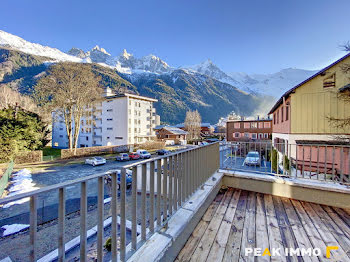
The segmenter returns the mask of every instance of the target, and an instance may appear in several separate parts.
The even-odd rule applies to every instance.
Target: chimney
[[[257,116],[257,120],[259,120],[260,119],[258,114]]]

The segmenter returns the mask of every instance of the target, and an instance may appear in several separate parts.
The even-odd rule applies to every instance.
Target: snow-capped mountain
[[[190,71],[195,72],[209,76],[213,78],[222,82],[228,83],[232,85],[237,87],[240,83],[235,80],[235,79],[224,72],[209,59],[207,59],[207,60],[199,64],[191,66],[185,67],[184,68]],[[241,89],[244,91],[248,91],[249,93],[249,90]]]
[[[75,62],[96,63],[113,68],[124,74],[129,74],[134,79],[143,74],[156,74],[158,75],[172,73],[176,68],[169,66],[165,61],[154,55],[149,55],[139,58],[134,57],[134,55],[129,53],[124,49],[120,55],[114,57],[103,48],[97,46],[86,52],[78,48],[73,48],[66,53],[57,49],[35,43],[29,42],[19,37],[0,30],[0,46],[9,47],[30,54],[47,57],[57,61],[70,61]],[[256,95],[266,95],[278,97],[284,92],[314,74],[316,71],[289,68],[273,74],[264,74],[228,73],[224,72],[209,59],[197,65],[184,67],[179,67],[199,77],[205,75],[238,88],[242,91]]]
[[[17,36],[11,34],[4,31],[0,30],[0,46],[9,47],[13,48],[18,50],[29,54],[48,57],[59,61],[63,61],[82,62],[80,58],[73,56],[67,54],[57,49],[35,43],[29,42]]]
[[[257,95],[266,95],[276,97],[278,97],[288,90],[317,72],[317,71],[290,68],[282,70],[273,74],[251,74],[232,72],[234,73],[225,73],[209,59],[199,64],[187,67],[185,67],[188,71],[197,72],[206,75],[218,80],[232,85],[246,92]]]
[[[237,81],[239,82],[238,88],[243,87],[247,88],[252,93],[259,94],[263,94],[272,96],[277,97],[281,96],[284,92],[290,89],[311,76],[317,72],[317,71],[292,68],[287,68],[289,69],[284,69],[276,73],[270,74],[253,74],[249,75],[245,73],[230,73],[229,75]]]

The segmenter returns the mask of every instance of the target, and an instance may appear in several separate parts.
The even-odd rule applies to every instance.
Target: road
[[[68,181],[98,173],[102,173],[114,169],[118,169],[127,164],[139,162],[143,160],[137,160],[125,162],[120,162],[113,160],[107,160],[107,163],[103,165],[94,167],[89,165],[81,164],[71,164],[63,166],[56,166],[43,170],[32,173],[33,183],[39,188]],[[38,195],[38,220],[39,224],[57,218],[58,190]],[[29,202],[13,205],[7,208],[0,208],[0,227],[4,225],[17,223],[22,224],[29,224]],[[80,184],[70,186],[66,187],[66,208],[68,214],[79,209],[80,205]],[[97,197],[97,180],[95,179],[87,182],[88,202],[89,205],[96,203]],[[105,186],[105,198],[109,197],[109,189]],[[129,188],[126,195],[131,195],[131,189]]]

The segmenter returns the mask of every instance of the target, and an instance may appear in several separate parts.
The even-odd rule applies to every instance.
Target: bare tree
[[[39,105],[46,109],[49,112],[54,112],[54,114],[62,117],[65,122],[69,148],[76,153],[81,123],[81,118],[87,114],[87,108],[102,99],[102,93],[103,91],[100,85],[101,78],[95,75],[91,70],[91,66],[87,64],[80,64],[67,62],[52,65],[47,75],[39,80],[34,89],[36,99]]]
[[[341,70],[347,75],[349,80],[349,84],[339,89],[337,93],[337,97],[342,100],[346,103],[350,104],[350,64],[346,63],[341,66]],[[350,115],[348,115],[343,118],[335,117],[329,117],[330,122],[335,126],[339,128],[345,128],[350,127]],[[350,52],[350,42],[348,42],[341,47],[345,51]]]
[[[185,128],[189,134],[189,140],[198,139],[200,138],[201,128],[201,117],[198,111],[196,110],[194,111],[187,111],[184,125],[185,127]]]

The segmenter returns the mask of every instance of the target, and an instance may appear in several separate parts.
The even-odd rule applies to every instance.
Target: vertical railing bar
[[[327,178],[327,145],[325,145],[325,157],[324,172],[324,179],[326,182]]]
[[[147,164],[142,164],[142,168],[141,179],[142,182],[141,187],[141,240],[144,241],[146,240],[146,184],[147,172],[146,174],[147,168]]]
[[[276,158],[277,165],[276,166],[276,174],[278,177],[279,173],[279,152],[280,146],[278,143],[278,147],[276,148],[278,148]]]
[[[303,163],[302,166],[302,175],[303,179],[305,176],[304,169],[305,171],[304,167],[305,161],[305,157],[304,144],[302,146]]]
[[[296,152],[296,178],[298,178],[298,172],[299,164],[298,161],[299,163],[298,156],[298,146],[299,145],[295,144]]]
[[[120,185],[121,192],[120,193],[120,260],[124,262],[126,258],[126,169],[122,168],[121,172]]]
[[[344,181],[344,177],[342,176],[344,176],[343,171],[345,162],[343,165],[344,157],[344,146],[341,147],[341,152],[340,167],[340,181],[338,182],[342,183],[346,182]],[[350,165],[349,168],[350,170]]]
[[[86,182],[84,181],[85,182],[81,182],[81,192],[80,211],[80,260],[83,261],[83,262],[87,260],[87,236],[86,238],[87,232],[86,228],[87,229],[86,225],[87,221],[87,193]]]
[[[137,166],[134,166],[132,169],[132,232],[131,230],[132,238],[132,249],[135,250],[137,249],[137,183],[138,177],[137,170]]]
[[[34,195],[30,197],[30,261],[36,261],[36,251],[37,231],[37,195]]]
[[[335,146],[333,146],[332,157],[332,180],[334,183],[335,179],[335,172],[334,174],[335,168],[335,163],[334,165],[335,159]]]
[[[270,173],[272,174],[273,173],[272,164],[272,157],[273,143],[271,143],[270,152]]]
[[[63,262],[65,259],[65,237],[64,239],[65,233],[65,188],[63,188],[65,187],[59,188],[59,200],[58,227],[58,261]]]
[[[167,194],[168,184],[167,180],[168,176],[168,159],[166,156],[164,159],[164,163],[163,165],[164,169],[163,176],[163,221],[166,221],[167,219],[167,212],[168,198]]]
[[[97,226],[97,261],[102,261],[103,259],[103,243],[104,227],[103,223],[104,219],[104,177],[102,176],[98,178],[98,208],[97,217],[98,221]]]
[[[118,224],[117,219],[117,202],[118,190],[117,173],[113,173],[111,174],[112,182],[112,198],[111,202],[112,222],[112,232],[111,236],[112,256],[112,261],[115,262],[117,261],[117,228]]]
[[[182,153],[179,153],[178,156],[178,193],[177,206],[179,209],[182,205]]]
[[[153,233],[154,231],[154,224],[155,220],[154,211],[154,200],[155,196],[154,191],[154,180],[155,172],[155,163],[153,160],[150,164],[150,212],[149,219],[150,223],[149,228],[150,226],[150,232]]]
[[[289,167],[289,177],[292,177],[292,155],[291,151],[292,147],[291,149],[291,145],[288,141],[288,151]]]
[[[168,208],[170,217],[172,215],[173,205],[173,156],[170,156],[169,159],[169,188],[168,193],[169,199],[169,203]]]
[[[174,189],[174,193],[173,206],[175,212],[177,210],[178,194],[178,155],[177,153],[174,157]]]
[[[311,178],[311,174],[312,166],[311,161],[312,163],[312,145],[310,145],[310,150],[309,151],[310,155],[309,168],[310,172],[309,175],[310,180]]]
[[[157,202],[156,207],[157,211],[157,226],[161,226],[161,190],[161,180],[162,164],[161,166],[162,161],[163,160],[159,159],[157,161]]]
[[[319,180],[319,160],[320,162],[319,155],[319,145],[317,145],[317,180]]]

